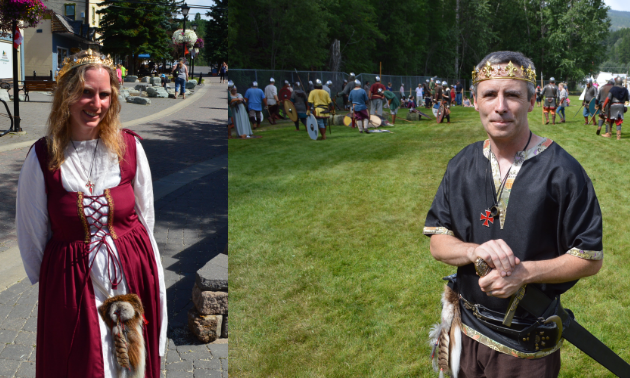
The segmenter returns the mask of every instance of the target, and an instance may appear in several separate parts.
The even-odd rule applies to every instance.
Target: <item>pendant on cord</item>
[[[484,221],[483,224],[484,226],[489,227],[489,222],[491,223],[495,222],[494,221],[493,211],[498,211],[494,205],[492,208],[492,211],[486,209],[485,212],[485,216],[482,212],[481,215],[480,220],[483,221]]]
[[[93,193],[93,189],[95,185],[89,180],[88,180],[85,186],[89,189],[90,195],[94,194]]]

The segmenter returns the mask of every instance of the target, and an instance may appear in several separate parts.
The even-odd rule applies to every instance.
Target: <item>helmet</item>
[[[354,81],[355,85],[356,86],[360,86],[361,84],[361,83],[358,79]]]
[[[255,81],[252,83],[252,87],[258,87],[258,85],[257,81]]]
[[[429,79],[426,79],[427,84],[429,81]]]
[[[401,86],[404,86],[404,83],[401,83]]]
[[[381,93],[382,92],[382,88],[378,88],[378,93]]]
[[[355,77],[355,74],[351,72],[349,75],[351,77]]]
[[[284,80],[284,84],[286,85],[290,85],[290,84],[288,80]]]
[[[444,80],[442,83],[443,86],[446,86],[447,84],[446,80],[445,82]]]
[[[346,79],[343,80],[344,83],[348,83],[348,80]]]
[[[550,81],[551,83],[555,83],[555,78],[554,77],[550,77]]]
[[[587,84],[592,84],[593,82],[594,81],[590,78],[587,79]]]
[[[622,78],[618,76],[618,77],[615,78],[615,85],[621,86],[622,84]]]
[[[375,81],[379,82],[380,81],[380,77],[378,76],[376,76],[375,79]]]
[[[229,80],[228,83],[228,88],[234,87],[234,82],[231,80]]]
[[[332,85],[332,81],[328,80],[326,83],[326,85]]]
[[[275,81],[276,80],[272,77],[271,79],[270,77],[270,82],[274,83]]]
[[[316,79],[315,82],[315,86],[317,86],[321,87],[322,85],[322,81],[320,79]]]
[[[434,78],[433,77],[429,80],[434,81]],[[428,81],[428,80],[427,79],[427,81]]]

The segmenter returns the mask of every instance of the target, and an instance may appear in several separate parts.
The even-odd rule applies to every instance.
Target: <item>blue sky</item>
[[[605,0],[606,5],[610,6],[612,10],[623,11],[630,11],[630,1],[626,0]]]

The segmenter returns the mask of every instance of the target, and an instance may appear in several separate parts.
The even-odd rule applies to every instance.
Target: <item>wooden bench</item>
[[[26,101],[30,101],[29,94],[30,91],[42,91],[49,92],[54,90],[56,86],[56,81],[38,80],[28,80],[23,82],[23,88]]]

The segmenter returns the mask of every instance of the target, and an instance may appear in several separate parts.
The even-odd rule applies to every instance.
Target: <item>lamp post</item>
[[[194,57],[196,54],[196,52],[192,53],[191,52],[192,66],[192,71],[191,77],[194,77]],[[195,22],[192,26],[193,30],[196,31],[198,26],[197,25]],[[193,48],[194,50],[194,47]]]
[[[190,8],[191,7],[188,7],[186,3],[184,3],[181,8],[181,11],[184,18],[183,19],[183,33],[185,37],[186,26],[187,16],[189,12]],[[184,60],[185,58],[185,42],[184,42],[182,50],[183,56]]]

